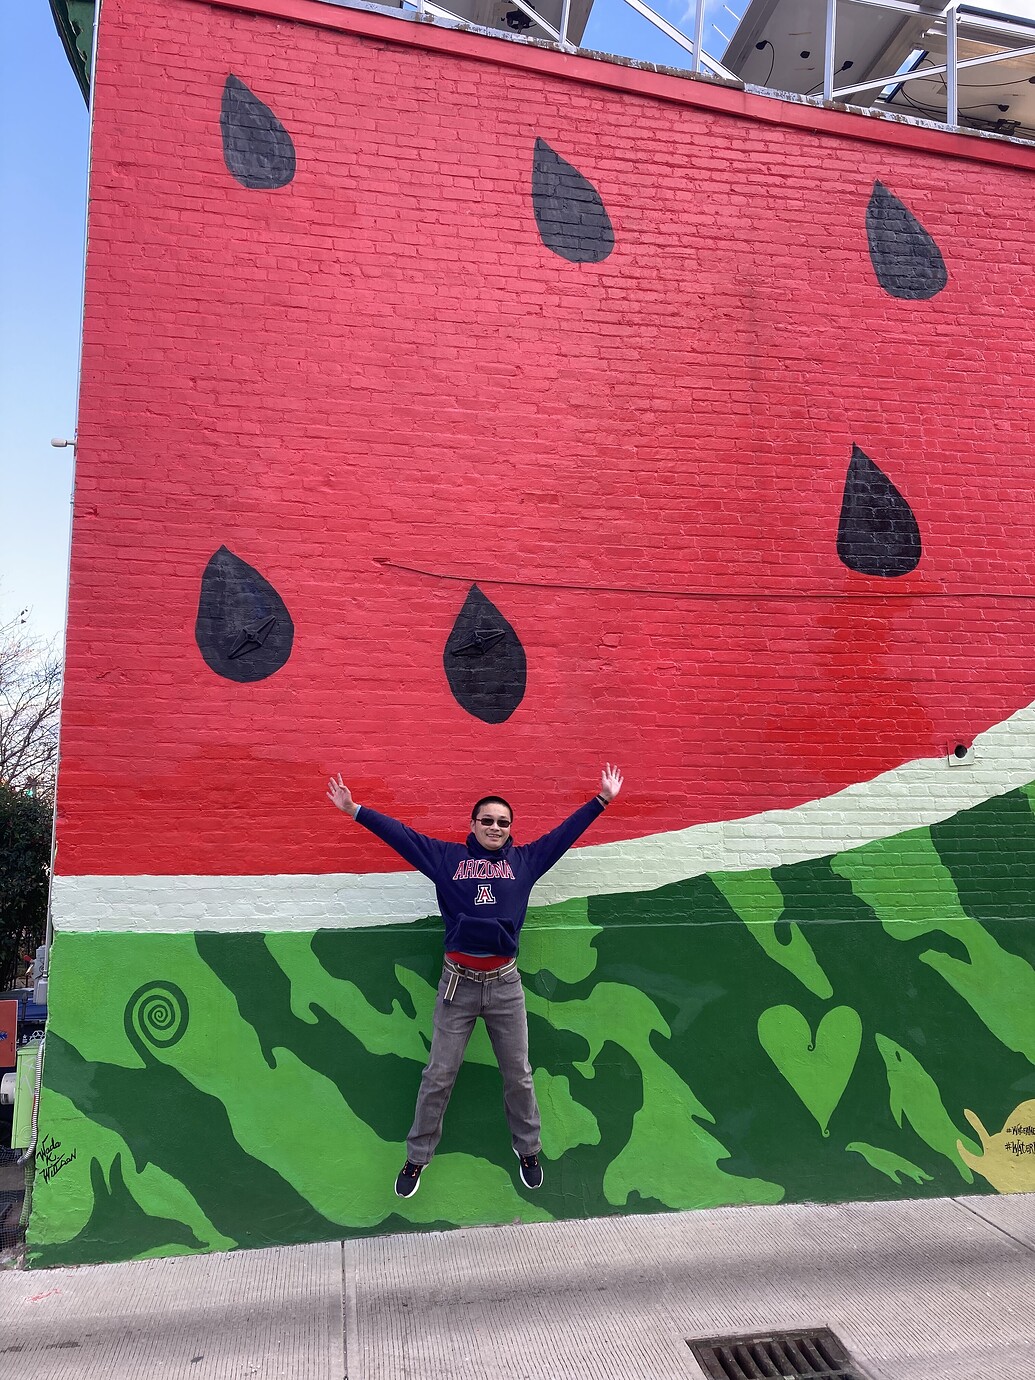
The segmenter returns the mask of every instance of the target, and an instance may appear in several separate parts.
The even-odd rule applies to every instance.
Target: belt
[[[514,971],[516,967],[516,958],[498,968],[486,971],[467,968],[447,958],[443,961],[446,969],[451,975],[443,999],[445,1003],[452,1003],[459,981],[463,979],[483,983],[495,980]]]

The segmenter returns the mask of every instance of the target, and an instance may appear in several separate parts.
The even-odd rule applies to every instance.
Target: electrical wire
[[[1002,125],[1008,124],[1014,127],[1009,133],[1015,137],[1023,131],[1025,135],[1035,134],[1031,127],[1024,124],[1020,121],[978,116],[971,113],[994,104],[998,106],[998,102],[983,102],[972,105],[958,107],[957,116],[967,116],[966,125],[986,132],[1003,133]],[[877,97],[886,106],[890,106],[899,98],[927,118],[944,124],[947,110],[931,106],[912,98],[901,83],[891,98]],[[985,83],[970,89],[983,91],[1005,87],[1016,88],[1017,81],[999,84]],[[931,80],[937,80],[940,90],[947,95],[947,81],[945,73],[936,73]],[[924,68],[918,67],[915,72],[922,72]],[[1000,112],[1005,118],[1007,112]]]
[[[1025,135],[1035,134],[1034,130],[1020,122],[1001,119],[991,119],[970,114],[974,110],[986,108],[982,105],[978,106],[960,108],[957,113],[966,117],[967,126],[987,132],[1003,133],[1001,126],[1005,123],[1016,127],[1010,132],[1015,137],[1023,131]],[[946,117],[946,110],[924,104],[915,100],[904,90],[900,90],[895,99],[900,99],[926,118],[944,124]],[[884,104],[890,105],[891,101]]]
[[[771,59],[770,68],[766,78],[759,84],[764,87],[767,87],[772,75],[775,66],[776,52],[775,47],[770,40],[766,39],[755,44],[756,50],[761,50],[767,45],[770,49],[772,54]]]
[[[1004,123],[1014,127],[1009,133],[1016,137],[1021,131],[1035,136],[1035,131],[1019,121],[980,116],[972,113],[1001,103],[990,101],[957,108],[957,117],[966,116],[968,126],[986,131],[1002,133]],[[916,100],[906,91],[904,81],[887,83],[895,87],[891,96],[877,95],[872,104],[891,108],[899,99],[926,118],[939,123],[945,123],[947,111]],[[770,69],[760,86],[767,87],[774,71],[777,52],[772,40],[764,39],[755,44],[756,49],[761,50],[768,46],[771,51]],[[927,67],[935,68],[939,65],[936,60],[927,57],[901,76],[914,77],[924,72]],[[1016,91],[1017,81],[1000,83],[984,83],[973,89],[982,91],[1009,88]],[[803,94],[809,96],[815,94],[825,83],[821,80]],[[944,73],[936,73],[942,90],[947,93],[947,82]],[[834,75],[838,75],[852,66],[852,60],[846,60]],[[1035,84],[1035,76],[1030,80]]]
[[[1017,78],[1012,81],[1001,83],[979,83],[974,89],[988,90],[999,89],[1005,87],[1016,88],[1021,79]],[[1035,77],[1031,77],[1023,80],[1026,84],[1035,84]]]
[[[851,68],[854,64],[854,60],[846,59],[833,75],[836,77],[841,73]],[[807,96],[812,95],[824,85],[824,78],[808,91],[804,93]]]
[[[714,601],[778,602],[792,600],[806,600],[844,602],[945,599],[949,601],[979,599],[1035,601],[1035,592],[994,589],[945,589],[853,591],[791,588],[784,590],[762,589],[755,587],[731,590],[608,585],[502,578],[495,576],[432,570],[395,561],[386,557],[374,557],[375,563],[381,567],[435,580],[477,585],[481,587],[493,585],[531,589],[545,589],[600,594],[626,594],[662,598]]]

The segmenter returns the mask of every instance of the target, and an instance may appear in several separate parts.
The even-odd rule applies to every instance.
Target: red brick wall
[[[341,768],[360,797],[427,830],[456,834],[475,795],[502,789],[528,836],[592,793],[605,757],[627,768],[628,791],[592,840],[642,835],[814,798],[970,737],[1035,697],[1032,585],[1032,156],[1002,145],[906,130],[488,40],[287,0],[279,8],[317,22],[294,22],[189,0],[105,0],[97,70],[86,312],[60,796],[59,869],[66,874],[386,871],[402,863],[363,831],[346,829],[321,796],[329,770]],[[296,628],[291,658],[274,676],[244,685],[213,673],[194,641],[202,572],[221,545],[258,570],[283,598]],[[443,647],[473,581],[514,627],[528,659],[526,695],[504,724],[482,723],[456,702],[443,671]],[[835,551],[839,509],[853,445],[862,448],[907,499],[923,535],[915,572],[889,579],[850,572]],[[532,210],[530,169],[540,137],[596,186],[614,226],[615,250],[600,263],[571,263],[543,245]],[[931,300],[897,300],[881,288],[868,255],[865,216],[875,179],[899,196],[939,245],[949,281]],[[298,163],[293,181],[274,191],[244,188],[225,167],[218,113],[229,72],[269,105],[291,135]]]

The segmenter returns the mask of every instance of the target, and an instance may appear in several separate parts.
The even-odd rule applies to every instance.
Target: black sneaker
[[[543,1183],[543,1171],[537,1155],[521,1156],[515,1149],[515,1154],[518,1155],[520,1167],[520,1176],[523,1183],[529,1189],[538,1189]]]
[[[419,1187],[421,1172],[425,1166],[417,1164],[407,1160],[397,1177],[395,1184],[395,1194],[402,1198],[408,1198],[414,1195]]]

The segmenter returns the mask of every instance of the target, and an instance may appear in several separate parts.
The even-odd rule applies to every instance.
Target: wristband
[[[602,806],[606,807],[609,803],[599,792],[595,798],[600,802]]]

